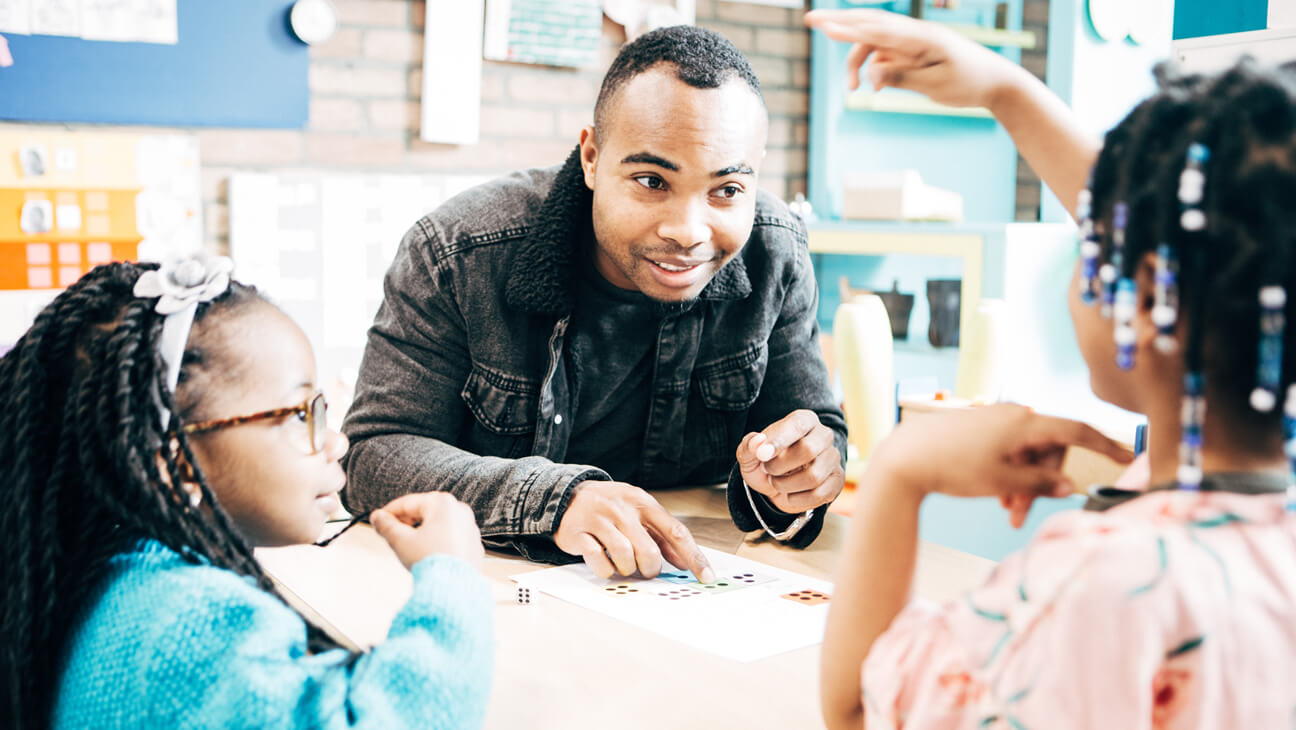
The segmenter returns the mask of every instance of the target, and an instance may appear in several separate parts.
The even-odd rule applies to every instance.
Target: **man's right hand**
[[[673,565],[690,571],[703,583],[715,581],[714,571],[684,525],[671,515],[645,490],[622,482],[589,480],[577,484],[554,537],[555,546],[567,553],[581,556],[597,576],[608,578],[615,574],[628,575],[638,573],[651,579],[662,570],[663,557]]]

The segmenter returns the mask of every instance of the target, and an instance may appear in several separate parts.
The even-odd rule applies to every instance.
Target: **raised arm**
[[[1074,216],[1078,194],[1082,190],[1102,144],[1077,125],[1069,108],[1047,87],[1022,67],[940,24],[879,10],[857,9],[852,10],[818,10],[807,13],[806,24],[837,40],[853,44],[847,56],[846,81],[850,89],[859,87],[861,66],[870,61],[864,72],[875,90],[890,86],[924,94],[936,102],[952,106],[985,106],[1011,135],[1020,153]]]

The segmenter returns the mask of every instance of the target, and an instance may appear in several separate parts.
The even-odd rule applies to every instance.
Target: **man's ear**
[[[579,139],[581,164],[586,186],[592,191],[594,187],[594,183],[598,153],[598,148],[595,139],[595,134],[593,126],[586,126],[581,130]]]

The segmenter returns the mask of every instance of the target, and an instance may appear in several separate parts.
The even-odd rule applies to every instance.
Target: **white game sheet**
[[[571,602],[694,647],[735,661],[749,662],[822,642],[832,584],[707,548],[702,548],[719,578],[713,585],[700,584],[689,572],[667,569],[654,579],[616,577],[601,580],[584,564],[570,565],[511,576],[519,585]]]

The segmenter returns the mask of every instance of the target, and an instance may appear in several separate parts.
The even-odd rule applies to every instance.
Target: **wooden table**
[[[719,727],[822,728],[818,704],[818,645],[749,663],[739,663],[697,650],[603,615],[545,595],[531,606],[515,605],[511,575],[547,567],[500,553],[488,553],[482,569],[496,589],[495,675],[486,728],[710,728]],[[293,604],[345,642],[364,648],[380,641],[411,591],[411,577],[380,537],[367,526],[358,526],[324,549],[306,546],[257,550],[259,559]],[[744,536],[731,524],[722,488],[692,488],[654,492],[663,504],[689,526],[700,544],[817,578],[831,578],[850,521],[829,513],[822,535],[806,550],[791,549],[753,534]],[[980,583],[995,563],[931,543],[922,543],[917,565],[916,594],[929,600],[945,601]]]

